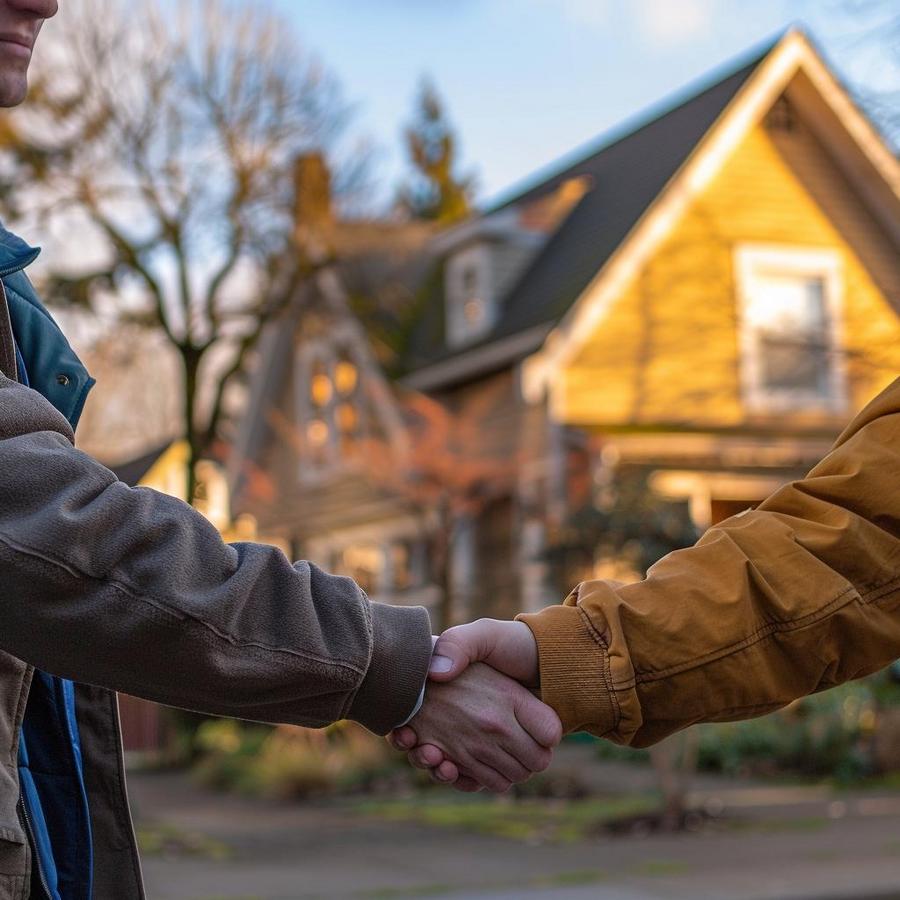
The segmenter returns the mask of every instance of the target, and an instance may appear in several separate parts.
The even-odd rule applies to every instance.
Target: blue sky
[[[395,184],[403,169],[401,130],[410,113],[417,82],[426,73],[436,82],[459,132],[464,164],[478,175],[480,200],[496,196],[540,168],[795,21],[802,21],[846,75],[870,84],[892,77],[872,42],[859,39],[865,29],[844,11],[854,0],[631,0],[271,0],[295,25],[303,41],[340,78],[347,99],[355,105],[354,133],[368,136],[376,144],[375,173],[381,185]]]

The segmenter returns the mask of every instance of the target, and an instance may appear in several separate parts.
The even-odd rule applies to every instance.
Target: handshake
[[[436,642],[430,665],[429,680],[422,708],[409,723],[395,730],[387,739],[397,749],[406,752],[413,767],[429,770],[434,780],[470,793],[484,788],[499,793],[547,768],[562,737],[562,726],[555,712],[530,693],[539,686],[538,648],[529,626],[522,622],[484,619],[448,629]]]

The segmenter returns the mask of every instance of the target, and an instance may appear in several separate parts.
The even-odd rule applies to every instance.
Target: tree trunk
[[[650,751],[652,764],[656,772],[663,802],[660,820],[662,829],[666,831],[675,831],[683,828],[687,806],[687,797],[691,784],[692,777],[696,769],[699,734],[696,728],[690,728],[664,740],[652,747]]]
[[[181,348],[184,371],[184,434],[188,447],[188,456],[186,476],[186,502],[193,504],[197,488],[196,471],[202,452],[200,437],[196,421],[196,407],[199,379],[199,369],[202,356],[194,347]]]

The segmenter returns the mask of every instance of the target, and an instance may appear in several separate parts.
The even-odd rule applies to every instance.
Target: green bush
[[[337,793],[351,793],[371,789],[377,782],[390,776],[399,758],[383,741],[356,725],[344,722],[319,730],[288,726],[273,728],[243,724],[232,720],[215,720],[203,724],[197,732],[196,742],[201,756],[193,771],[204,784],[247,793],[281,797],[306,797]]]
[[[704,770],[733,774],[796,775],[812,777],[833,777],[839,780],[850,780],[865,774],[870,767],[863,741],[874,719],[874,703],[873,689],[877,681],[852,683],[828,692],[809,697],[773,714],[753,720],[702,726],[698,756],[699,767]]]
[[[872,738],[881,719],[880,711],[900,706],[900,687],[887,670],[868,678],[808,697],[782,710],[760,718],[739,722],[699,726],[698,769],[732,775],[787,775],[809,777],[830,777],[840,781],[852,781],[870,773],[874,766],[871,758]],[[597,755],[603,759],[646,763],[649,753],[600,741]]]

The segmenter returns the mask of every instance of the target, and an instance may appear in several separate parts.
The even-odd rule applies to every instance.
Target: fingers
[[[525,782],[536,771],[543,770],[549,763],[549,751],[535,741],[528,732],[524,730],[510,710],[508,714],[497,717],[497,713],[490,711],[482,717],[484,728],[465,749],[471,759],[491,768],[511,784]],[[453,755],[474,777],[487,787],[494,790],[469,764],[469,760]],[[514,685],[515,690],[524,691],[519,685]]]
[[[445,757],[443,751],[434,745],[424,744],[413,749],[407,754],[407,758],[411,765],[417,768],[424,769],[433,769],[441,765],[444,761]]]
[[[405,750],[412,766],[434,773],[435,780],[456,785],[463,776],[496,792],[507,791],[512,784],[526,781],[534,772],[544,770],[550,762],[550,749],[561,739],[561,727],[553,711],[536,699],[522,685],[486,664],[478,662],[449,683],[431,685],[414,727],[397,729],[391,738],[392,745]],[[462,790],[474,787],[463,780]],[[481,630],[488,632],[494,627],[492,623]],[[467,650],[461,658],[468,660]]]
[[[431,776],[436,782],[444,784],[455,784],[461,776],[458,767],[451,760],[445,760],[430,771]]]
[[[474,779],[469,776],[463,775],[461,774],[453,786],[455,790],[467,793],[474,793],[482,790],[482,786]]]
[[[417,735],[413,728],[406,726],[393,730],[387,737],[389,744],[398,751],[405,752],[416,746],[418,739]]]
[[[529,743],[521,743],[511,748],[503,746],[504,752],[514,760],[519,768],[515,770],[505,768],[500,770],[505,772],[521,771],[520,776],[511,778],[514,783],[521,783],[529,779],[533,774],[545,771],[552,761],[552,751],[533,741]]]
[[[466,793],[475,793],[484,790],[483,786],[470,776],[459,770],[458,766],[446,759],[441,765],[430,771],[430,775],[433,781],[438,784],[452,786],[454,790]]]
[[[519,784],[529,780],[534,773],[532,768],[523,764],[520,760],[502,748],[498,748],[498,754],[492,759],[491,766],[511,784]]]
[[[533,740],[544,748],[554,749],[560,742],[562,738],[562,726],[558,717],[552,709],[527,692],[517,695],[517,700],[514,710],[517,721]],[[541,768],[534,771],[542,771]]]
[[[506,790],[512,783],[521,783],[527,780],[535,770],[525,766],[511,754],[498,747],[491,755],[490,761],[481,760],[469,762],[469,766],[474,767],[481,765],[495,773],[502,780],[486,782],[485,786],[492,790]],[[421,745],[408,753],[407,757],[409,762],[413,767],[428,771],[436,782],[444,784],[456,784],[461,777],[459,767],[452,761],[446,758],[442,750],[432,745]],[[546,755],[549,763],[550,751],[542,750]]]
[[[512,781],[494,768],[471,758],[465,762],[464,766],[471,779],[493,793],[504,793],[512,787]]]

